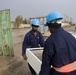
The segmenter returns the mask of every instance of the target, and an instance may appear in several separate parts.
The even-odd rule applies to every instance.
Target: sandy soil
[[[8,57],[2,56],[0,56],[0,75],[31,75],[30,71],[27,64],[27,61],[24,60],[21,54],[22,43],[24,35],[31,29],[27,28],[24,28],[26,29],[13,29],[13,42],[14,46],[13,44],[14,48],[14,57],[10,57],[6,56]]]
[[[23,28],[25,29],[15,29],[11,30],[13,31],[13,39],[14,53],[14,57],[10,57],[0,56],[0,75],[31,75],[30,71],[27,64],[27,61],[24,60],[21,54],[22,40],[23,42],[24,35],[31,29],[27,28]],[[65,26],[65,30],[72,31],[74,31],[74,27],[72,27],[66,28]]]

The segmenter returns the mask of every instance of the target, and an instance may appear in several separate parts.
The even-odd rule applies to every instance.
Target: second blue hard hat
[[[32,25],[36,26],[40,26],[39,20],[37,19],[33,19],[31,23]]]
[[[47,24],[48,23],[55,20],[62,19],[63,19],[63,16],[57,11],[53,11],[49,14],[48,15],[46,19],[46,26]]]

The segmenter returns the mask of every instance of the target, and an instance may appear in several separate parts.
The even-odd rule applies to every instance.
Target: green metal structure
[[[13,44],[12,35],[11,21],[10,16],[10,10],[8,9],[6,10],[1,10],[0,13],[0,55],[9,56],[14,56]]]

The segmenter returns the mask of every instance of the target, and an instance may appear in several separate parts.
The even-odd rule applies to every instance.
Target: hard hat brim
[[[51,20],[49,23],[50,23],[55,20],[62,20],[64,18],[56,18],[58,19]],[[48,23],[47,25],[48,22],[45,22],[47,23],[43,25],[48,26]]]
[[[37,25],[32,25],[32,26],[36,27],[40,27]]]

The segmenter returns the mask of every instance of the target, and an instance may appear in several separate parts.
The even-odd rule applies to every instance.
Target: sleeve
[[[41,71],[40,71],[39,75],[50,75],[51,65],[52,61],[52,57],[54,53],[53,51],[53,47],[51,43],[49,44],[50,43],[45,43],[43,52],[42,59]]]
[[[23,41],[22,46],[22,54],[23,56],[26,52],[26,48],[28,43],[28,35],[26,34]]]
[[[40,34],[40,38],[39,43],[41,47],[44,47],[44,39],[41,33]]]

